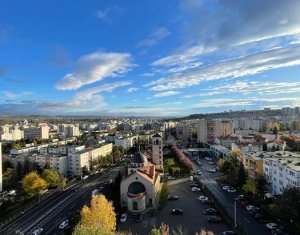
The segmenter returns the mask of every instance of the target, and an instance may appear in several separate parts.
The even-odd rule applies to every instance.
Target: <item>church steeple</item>
[[[156,165],[156,169],[163,170],[163,151],[162,138],[158,133],[152,136],[152,160],[155,165]]]

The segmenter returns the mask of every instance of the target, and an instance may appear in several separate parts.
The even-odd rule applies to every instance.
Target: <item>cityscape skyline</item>
[[[279,1],[215,1],[177,0],[171,5],[167,2],[137,1],[129,2],[114,1],[64,2],[55,1],[38,3],[3,1],[0,11],[0,88],[0,114],[21,115],[86,115],[175,117],[198,113],[210,113],[234,110],[259,110],[265,108],[300,107],[300,83],[299,79],[300,49],[300,4],[297,0]]]

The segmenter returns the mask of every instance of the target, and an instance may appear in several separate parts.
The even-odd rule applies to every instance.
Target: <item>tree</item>
[[[267,151],[268,150],[267,145],[266,141],[265,143],[264,141],[262,148],[263,151]]]
[[[254,195],[256,192],[256,184],[254,180],[250,178],[246,181],[246,183],[243,187],[243,189],[246,193]]]
[[[167,183],[163,183],[160,194],[160,204],[161,206],[165,206],[167,205],[168,197],[168,188]]]
[[[244,167],[244,164],[241,162],[239,162],[238,170],[237,179],[237,184],[238,188],[242,188],[245,183],[246,183],[248,176],[246,171]]]
[[[22,181],[22,185],[27,194],[32,195],[30,196],[35,195],[40,193],[47,188],[47,184],[45,180],[40,177],[36,172],[30,172],[24,177]]]
[[[276,126],[273,128],[273,134],[276,135],[278,134],[278,130]]]
[[[49,187],[54,188],[59,186],[61,182],[61,177],[60,175],[56,170],[52,169],[44,169],[44,171],[42,173],[41,177],[46,181],[49,186]]]
[[[116,227],[116,216],[112,202],[110,202],[106,199],[104,195],[97,195],[92,197],[91,203],[91,207],[85,206],[83,207],[81,211],[81,217],[79,225],[76,228],[74,234],[78,235],[85,234],[90,234],[88,233],[81,233],[81,231],[88,230],[94,231],[101,230],[108,232],[110,232],[115,231]],[[93,234],[103,234],[101,233],[90,233]]]
[[[267,183],[266,179],[262,176],[256,179],[256,191],[259,197],[262,198],[265,193],[267,189]]]
[[[21,180],[22,179],[23,173],[22,164],[19,162],[18,161],[16,168],[16,178],[17,180]]]

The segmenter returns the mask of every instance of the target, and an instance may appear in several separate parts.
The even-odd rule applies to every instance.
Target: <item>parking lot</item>
[[[223,223],[213,224],[208,223],[208,216],[203,214],[202,210],[209,208],[209,205],[204,205],[196,198],[204,194],[201,192],[191,192],[191,188],[187,178],[182,179],[172,180],[168,182],[168,188],[170,194],[177,195],[180,199],[168,202],[167,206],[161,210],[156,210],[153,214],[149,213],[143,215],[143,221],[139,223],[135,223],[135,218],[128,217],[126,222],[121,224],[119,223],[117,227],[118,231],[130,231],[134,234],[149,234],[151,230],[154,226],[159,227],[162,222],[169,225],[170,231],[178,229],[180,225],[184,231],[187,231],[187,234],[194,234],[204,228],[215,232],[216,234],[225,230],[229,230],[227,226]],[[170,211],[175,208],[183,210],[183,215],[171,215]]]

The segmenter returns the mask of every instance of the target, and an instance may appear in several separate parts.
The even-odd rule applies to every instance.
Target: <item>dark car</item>
[[[273,230],[272,229],[271,234],[274,235],[289,235],[289,233],[280,228],[277,228]]]
[[[201,200],[201,202],[203,205],[207,205],[211,204],[211,203],[209,199],[205,199]]]
[[[208,218],[208,222],[211,223],[218,223],[222,221],[222,219],[218,216],[209,216]]]
[[[172,209],[170,212],[170,214],[177,215],[183,215],[183,210],[179,209]]]
[[[168,196],[168,200],[178,200],[178,196],[176,195],[169,194]]]
[[[249,213],[250,215],[255,216],[257,213],[258,215],[260,211],[261,210],[256,208],[249,211]]]
[[[217,211],[213,208],[209,208],[205,210],[203,210],[203,212],[204,214],[209,215],[213,215],[217,214]]]
[[[190,185],[192,189],[193,186],[194,187],[198,187],[200,186],[196,183],[194,183]]]

